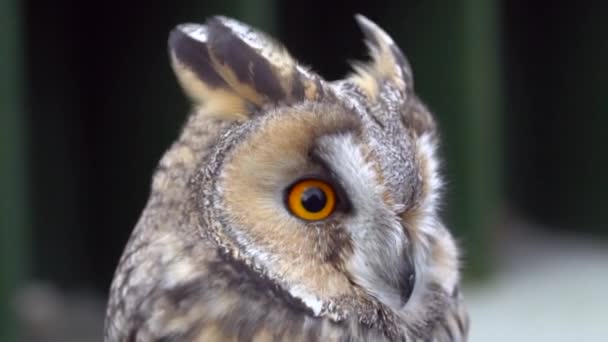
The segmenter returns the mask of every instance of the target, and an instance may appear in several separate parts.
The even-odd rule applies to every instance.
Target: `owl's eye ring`
[[[334,188],[328,183],[324,181],[316,179],[303,179],[296,182],[288,189],[287,193],[286,204],[289,210],[294,216],[307,221],[315,221],[322,220],[328,217],[334,212],[336,205],[336,194]]]

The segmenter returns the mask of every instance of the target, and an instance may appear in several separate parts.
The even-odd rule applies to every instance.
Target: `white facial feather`
[[[355,282],[373,296],[394,309],[407,321],[415,322],[424,317],[423,313],[427,306],[424,300],[428,283],[438,283],[451,294],[458,282],[458,260],[456,247],[449,233],[443,226],[437,214],[437,209],[442,183],[439,173],[439,165],[435,155],[435,144],[431,135],[420,136],[415,145],[426,190],[420,201],[421,214],[411,228],[423,233],[416,236],[433,236],[438,244],[434,247],[426,240],[408,241],[398,214],[404,209],[398,204],[390,207],[383,201],[384,185],[380,183],[376,170],[365,157],[361,149],[350,134],[321,137],[319,141],[322,157],[331,163],[332,169],[343,184],[353,206],[353,215],[345,223],[353,242],[353,255],[348,259],[347,267]],[[414,261],[416,272],[416,280],[411,298],[404,305],[398,287],[394,286],[404,274],[397,271],[404,267],[407,256],[402,254],[406,247],[415,250]],[[444,257],[436,261],[433,248],[441,250]],[[387,281],[387,275],[395,278]]]
[[[388,207],[383,200],[384,186],[378,182],[379,178],[373,166],[368,162],[351,135],[334,135],[321,138],[319,142],[321,154],[326,161],[330,161],[332,169],[339,177],[353,206],[353,215],[344,223],[353,242],[353,254],[347,262],[347,268],[356,282],[368,292],[391,307],[398,309],[402,307],[402,293],[397,285],[404,280],[398,278],[402,277],[406,256],[402,253],[407,242],[407,238],[396,214],[393,209]]]
[[[459,267],[458,263],[459,259],[456,245],[450,234],[441,223],[437,213],[437,209],[443,183],[439,174],[439,162],[435,155],[436,145],[430,135],[426,134],[418,138],[416,145],[417,151],[417,157],[424,173],[424,180],[427,184],[428,191],[421,199],[421,207],[422,213],[416,227],[422,232],[434,236],[438,245],[434,248],[439,248],[443,253],[443,257],[440,263],[431,259],[430,252],[430,246],[424,241],[420,241],[424,244],[418,253],[417,264],[418,268],[428,269],[428,274],[429,280],[440,284],[448,293],[452,293],[459,281]]]

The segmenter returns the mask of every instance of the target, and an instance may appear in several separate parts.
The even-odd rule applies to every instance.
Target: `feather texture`
[[[153,177],[151,195],[120,260],[110,292],[105,329],[105,341],[466,341],[469,323],[460,293],[458,249],[449,231],[443,226],[437,212],[442,186],[436,153],[438,134],[432,115],[415,95],[410,65],[388,34],[363,16],[357,17],[373,59],[367,64],[355,64],[355,74],[331,83],[297,63],[281,45],[268,36],[233,19],[215,16],[203,24],[181,24],[169,36],[169,53],[178,81],[195,106],[180,136],[163,157]],[[314,221],[298,217],[289,207],[286,196],[291,186],[302,179],[318,179],[334,190],[337,204],[328,217]]]

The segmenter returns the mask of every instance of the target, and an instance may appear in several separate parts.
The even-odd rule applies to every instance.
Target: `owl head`
[[[414,329],[423,329],[443,314],[456,292],[459,275],[457,249],[449,232],[442,224],[437,213],[441,184],[435,152],[438,140],[434,119],[415,94],[412,71],[402,52],[383,30],[361,15],[357,17],[371,55],[370,61],[354,64],[354,72],[342,80],[329,81],[294,60],[284,48],[267,35],[226,17],[213,17],[204,24],[182,24],[170,33],[169,50],[173,68],[185,93],[194,101],[195,109],[180,138],[165,157],[154,180],[153,195],[121,263],[138,265],[131,268],[150,284],[148,293],[160,282],[167,289],[201,271],[207,279],[215,274],[205,263],[219,253],[225,261],[238,262],[243,272],[259,277],[306,310],[310,317],[323,317],[335,323],[347,319],[371,325],[382,320],[396,321]],[[120,283],[138,283],[131,271],[118,272],[114,292],[128,293]],[[146,268],[141,265],[153,259],[158,261]]]
[[[231,123],[214,143],[206,160],[201,161],[195,178],[196,190],[188,199],[195,202],[204,236],[210,237],[228,254],[243,261],[300,300],[317,315],[343,316],[352,303],[363,306],[378,302],[404,317],[422,317],[436,309],[428,300],[439,291],[451,295],[458,281],[458,258],[453,240],[438,218],[437,209],[441,184],[436,156],[437,134],[433,118],[414,93],[412,72],[406,59],[388,34],[360,14],[357,18],[370,51],[371,62],[354,64],[354,73],[341,80],[330,82],[294,60],[284,48],[268,36],[241,23],[225,17],[213,17],[205,25],[183,24],[171,33],[169,44],[173,68],[184,90],[193,99],[200,116]]]

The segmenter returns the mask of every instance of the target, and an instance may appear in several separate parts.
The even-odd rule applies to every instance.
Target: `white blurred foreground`
[[[525,230],[512,239],[504,248],[497,274],[490,281],[479,286],[470,286],[465,290],[466,299],[472,319],[470,342],[532,342],[549,341],[553,342],[570,341],[585,342],[608,341],[608,241],[601,242],[572,236],[557,236],[553,233],[531,233],[531,230]]]

